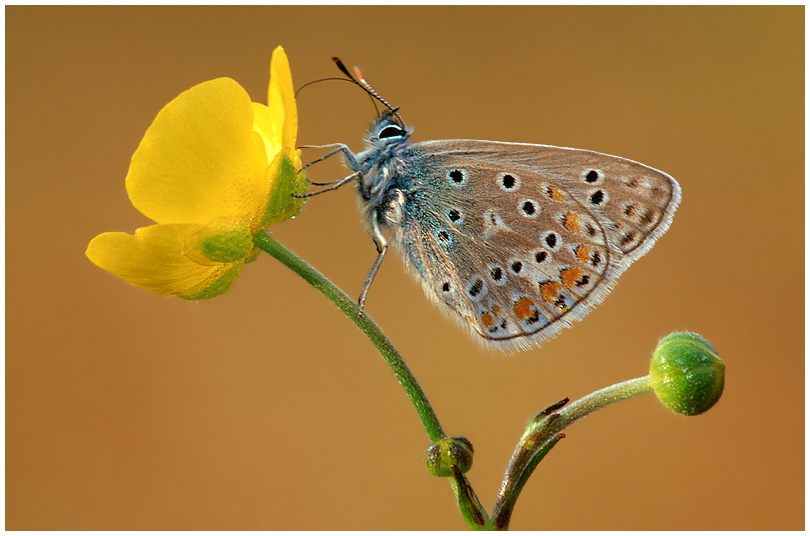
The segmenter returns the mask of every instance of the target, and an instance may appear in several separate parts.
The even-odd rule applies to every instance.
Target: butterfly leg
[[[321,162],[338,153],[343,153],[345,159],[347,164],[355,173],[342,179],[324,182],[316,182],[306,178],[311,185],[320,186],[328,186],[330,187],[318,191],[301,195],[292,194],[298,198],[309,197],[329,191],[334,190],[355,179],[360,176],[360,166],[354,154],[345,144],[330,144],[319,146],[311,145],[303,146],[300,148],[326,148],[333,147],[334,149],[326,154],[302,167],[299,173],[316,163]]]
[[[347,163],[351,170],[360,171],[360,166],[354,154],[345,144],[336,143],[337,144],[318,145],[310,145],[299,147],[302,148],[333,148],[333,150],[313,161],[303,166],[299,172],[304,170],[312,165],[323,161],[339,153],[343,153]]]
[[[360,172],[356,172],[344,178],[330,182],[331,186],[322,189],[314,192],[310,192],[303,194],[292,194],[293,197],[300,198],[306,198],[310,197],[340,188],[343,185],[356,179],[360,176]],[[317,183],[311,183],[314,184],[319,184]]]
[[[387,241],[382,233],[376,220],[372,220],[372,238],[377,249],[378,254],[376,259],[364,282],[358,302],[360,310],[358,316],[362,316],[367,294],[372,283],[387,251],[388,247]]]

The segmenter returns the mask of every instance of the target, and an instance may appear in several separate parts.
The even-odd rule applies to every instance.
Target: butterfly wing
[[[677,183],[665,173],[625,159],[582,150],[535,145],[466,140],[447,140],[412,144],[405,155],[407,171],[400,182],[401,200],[393,239],[429,296],[446,312],[485,341],[507,350],[540,342],[581,317],[606,296],[621,273],[666,231],[681,195]]]
[[[627,159],[586,150],[541,145],[473,140],[442,140],[419,143],[420,149],[436,155],[456,156],[489,162],[501,165],[514,165],[537,172],[567,191],[578,201],[604,223],[613,243],[618,243],[623,254],[624,268],[646,253],[656,240],[667,231],[681,198],[681,190],[677,182],[669,175],[653,168]]]

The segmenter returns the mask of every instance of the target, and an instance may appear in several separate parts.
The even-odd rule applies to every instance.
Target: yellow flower
[[[94,264],[147,291],[194,300],[215,297],[230,287],[245,264],[255,259],[257,252],[251,236],[272,224],[292,217],[300,210],[302,200],[291,195],[305,191],[306,179],[296,171],[301,168],[300,153],[295,147],[297,131],[297,113],[288,59],[279,46],[272,55],[267,106],[251,102],[249,95],[239,84],[226,77],[202,83],[182,93],[159,112],[133,156],[126,180],[127,192],[134,207],[158,224],[136,230],[134,235],[118,232],[100,234],[90,242],[86,254]]]

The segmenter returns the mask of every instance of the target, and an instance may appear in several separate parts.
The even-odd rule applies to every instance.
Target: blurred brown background
[[[96,268],[83,255],[89,239],[104,231],[131,231],[150,222],[129,204],[123,184],[131,154],[159,109],[183,90],[208,79],[230,75],[258,101],[265,102],[270,55],[276,44],[286,47],[296,85],[336,74],[331,55],[361,66],[372,84],[415,128],[414,139],[473,138],[555,144],[621,155],[667,171],[681,183],[685,197],[669,233],[623,277],[611,296],[584,320],[540,348],[509,357],[488,354],[432,307],[393,255],[382,267],[366,307],[410,362],[449,434],[466,435],[475,445],[476,459],[469,477],[487,509],[491,508],[505,465],[528,417],[563,396],[579,397],[611,383],[643,375],[656,340],[673,330],[697,330],[711,341],[727,364],[726,395],[711,412],[696,418],[677,417],[650,395],[611,407],[575,425],[534,474],[516,507],[513,529],[804,529],[804,352],[803,345],[804,7],[784,8],[420,8],[96,8],[8,7],[6,11],[6,186],[7,202],[6,517],[8,529],[464,529],[448,485],[427,473],[422,459],[428,440],[408,399],[372,345],[323,297],[266,254],[245,270],[232,291],[212,301],[195,303],[148,294]],[[355,212],[355,194],[350,188],[309,201],[300,216],[273,229],[274,235],[351,294],[356,296],[376,253]],[[367,97],[347,84],[323,83],[299,95],[299,144],[346,142],[357,151],[372,113]],[[333,179],[347,174],[335,161],[313,169],[313,179]]]

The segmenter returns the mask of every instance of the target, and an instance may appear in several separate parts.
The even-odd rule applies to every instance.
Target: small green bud
[[[659,343],[654,352],[650,368],[650,378],[654,391],[661,402],[670,409],[678,413],[689,416],[701,414],[711,408],[721,397],[724,387],[724,377],[725,365],[719,358],[715,349],[703,338],[696,334],[685,332],[677,332],[664,337]]]
[[[459,436],[445,437],[432,444],[427,450],[426,455],[426,463],[429,470],[434,476],[447,477],[453,474],[452,466],[455,466],[462,475],[471,469],[473,458],[473,447],[470,441],[463,437]]]

